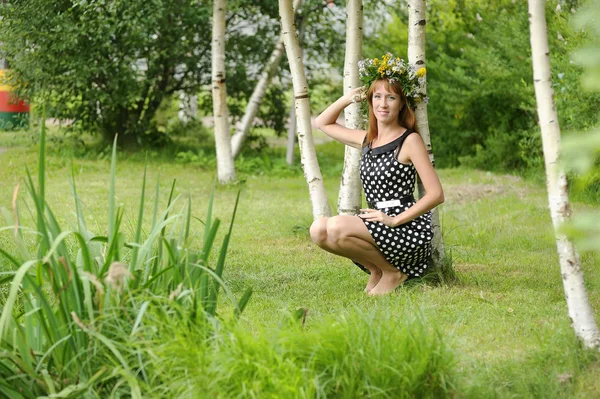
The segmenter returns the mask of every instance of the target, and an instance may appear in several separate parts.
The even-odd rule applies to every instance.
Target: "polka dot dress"
[[[414,131],[408,130],[397,139],[383,146],[371,149],[369,145],[363,148],[360,169],[360,174],[367,202],[371,204],[382,201],[393,200],[409,196],[410,200],[403,199],[402,204],[397,206],[378,209],[391,216],[396,216],[414,205],[414,199],[410,198],[414,192],[416,180],[416,170],[414,165],[400,163],[397,159],[397,155],[404,141]],[[370,222],[362,219],[381,252],[390,263],[410,277],[417,277],[422,276],[428,266],[431,255],[431,242],[433,235],[431,224],[431,213],[427,212],[413,220],[397,227],[389,227],[380,222]],[[364,271],[369,272],[366,268],[357,263]]]

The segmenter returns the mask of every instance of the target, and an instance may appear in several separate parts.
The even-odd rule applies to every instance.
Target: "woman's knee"
[[[310,228],[310,234],[312,239],[317,245],[321,245],[326,242],[327,238],[327,231],[328,217],[322,217],[315,220],[312,224]]]
[[[346,223],[346,216],[335,216],[327,219],[327,235],[332,242],[337,242],[347,237],[349,232],[348,227],[348,223]]]

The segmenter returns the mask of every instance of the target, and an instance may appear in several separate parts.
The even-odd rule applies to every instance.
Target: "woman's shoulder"
[[[424,143],[424,142],[420,134],[416,131],[408,128],[404,134],[406,136],[404,141],[406,142],[404,143]]]

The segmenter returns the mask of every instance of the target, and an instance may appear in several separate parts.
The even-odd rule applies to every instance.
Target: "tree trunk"
[[[529,0],[529,16],[530,22],[534,85],[540,126],[542,137],[550,211],[554,227],[562,278],[569,315],[576,333],[583,341],[586,346],[592,348],[600,348],[600,336],[586,292],[579,257],[573,245],[560,230],[560,226],[570,219],[570,207],[568,199],[566,174],[560,168],[558,164],[560,141],[560,131],[557,114],[554,102],[550,70],[550,63],[544,0]]]
[[[307,83],[301,52],[294,24],[294,14],[291,0],[279,0],[279,9],[286,52],[292,77],[296,109],[296,117],[298,128],[298,137],[301,159],[304,170],[305,177],[308,183],[314,218],[331,215],[331,210],[327,198],[321,173],[319,167],[312,135],[310,108]]]
[[[296,119],[296,106],[294,102],[291,107],[290,114],[290,122],[288,132],[288,137],[286,153],[286,161],[288,165],[293,165],[295,144],[296,142],[296,130],[297,126]],[[305,15],[301,18],[299,18],[299,10],[294,3],[294,7],[295,19],[297,24],[297,28],[298,40],[300,48],[301,56],[302,58],[302,50],[304,35],[304,28],[306,21],[307,16]]]
[[[288,165],[293,165],[294,161],[294,150],[295,146],[296,120],[295,104],[292,104],[290,115],[290,122],[288,132],[288,137],[286,155],[286,161]]]
[[[179,120],[186,123],[192,120],[196,120],[198,116],[198,109],[197,96],[188,94],[183,91],[179,93],[179,99],[180,101],[178,115]]]
[[[426,68],[425,46],[426,6],[426,0],[408,0],[408,63],[417,69]],[[432,211],[432,225],[434,235],[432,245],[432,259],[433,267],[438,269],[442,267],[445,260],[445,251],[442,234],[438,209],[435,207]],[[427,149],[432,164],[435,168],[435,163],[431,143],[427,112],[427,103],[423,101],[416,104],[415,109],[415,113],[418,129]],[[420,198],[426,193],[422,184],[419,178],[418,185],[418,192]],[[423,76],[422,92],[426,95],[426,76]]]
[[[358,61],[362,58],[363,12],[362,0],[347,0],[346,47],[344,73],[344,94],[360,85],[358,69]],[[359,173],[361,150],[346,145],[343,171],[338,200],[338,214],[355,215],[360,212],[361,204],[361,185]],[[345,127],[356,129],[361,127],[360,103],[356,103],[346,107],[344,112],[345,118]]]
[[[231,136],[228,118],[228,109],[226,101],[225,66],[225,24],[227,0],[215,0],[213,6],[212,52],[212,89],[214,124],[214,128],[217,162],[217,169],[218,179],[220,183],[227,183],[235,180],[235,173],[234,162],[231,149]]]

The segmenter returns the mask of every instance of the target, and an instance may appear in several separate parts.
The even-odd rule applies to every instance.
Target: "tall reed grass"
[[[45,179],[45,126],[42,125],[37,183],[27,170],[25,199],[18,185],[14,192],[12,209],[1,209],[7,225],[2,230],[11,232],[14,245],[0,249],[0,253],[14,269],[0,275],[0,284],[8,287],[0,318],[0,396],[15,398],[51,397],[69,398],[126,396],[139,399],[152,383],[145,366],[153,351],[133,343],[165,339],[157,328],[146,328],[146,315],[151,312],[164,323],[202,332],[202,339],[209,339],[218,328],[217,302],[221,291],[232,303],[236,318],[243,311],[252,293],[248,289],[237,303],[223,283],[222,277],[233,224],[233,218],[215,261],[209,259],[220,225],[219,220],[212,217],[213,196],[211,195],[205,220],[203,245],[196,250],[191,235],[192,212],[191,198],[179,208],[173,181],[166,210],[159,211],[159,184],[156,184],[151,227],[146,235],[142,229],[146,199],[146,171],[142,180],[138,217],[133,238],[127,237],[121,228],[125,212],[115,204],[116,139],[112,151],[106,235],[97,235],[88,228],[74,178],[70,181],[76,217],[76,229],[64,230],[46,200]],[[22,225],[21,205],[32,204],[31,214],[37,225],[30,227]]]

